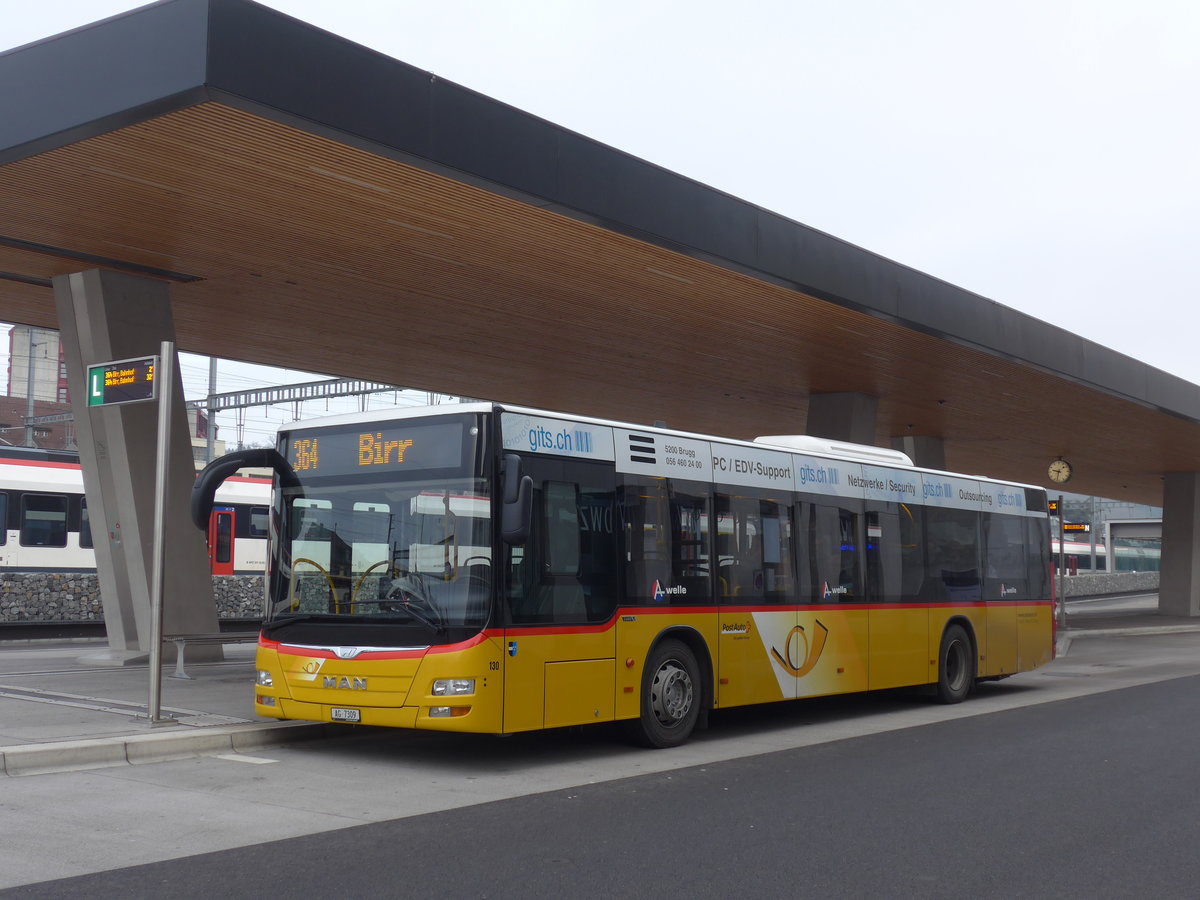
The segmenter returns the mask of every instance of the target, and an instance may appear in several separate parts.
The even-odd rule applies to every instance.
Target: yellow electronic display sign
[[[319,429],[301,429],[286,435],[286,456],[296,474],[314,476],[342,476],[368,472],[378,473],[436,469],[460,470],[469,451],[464,448],[465,422],[444,420],[436,423],[389,422],[383,425]]]
[[[88,367],[88,389],[87,406],[97,406],[151,400],[156,397],[155,369],[158,361],[158,356],[115,361]]]

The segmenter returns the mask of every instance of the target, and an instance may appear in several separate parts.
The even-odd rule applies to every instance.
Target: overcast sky
[[[942,0],[743,0],[737,3],[702,0],[446,0],[269,0],[266,5],[744,199],[1200,383],[1196,297],[1200,273],[1200,4],[1190,0],[1012,0],[1004,4]],[[27,43],[136,7],[120,0],[5,0],[0,50]],[[202,377],[188,377],[189,398],[205,391],[206,368]],[[264,373],[263,383],[294,377]]]

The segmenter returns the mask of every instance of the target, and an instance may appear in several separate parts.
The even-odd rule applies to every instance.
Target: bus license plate
[[[361,714],[359,709],[333,707],[330,709],[332,721],[357,722],[361,721]]]

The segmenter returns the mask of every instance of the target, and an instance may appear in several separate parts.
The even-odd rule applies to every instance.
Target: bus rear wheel
[[[939,653],[939,674],[937,686],[937,697],[942,703],[951,704],[964,701],[975,681],[975,660],[973,646],[967,632],[962,626],[955,624],[949,626],[943,633]]]
[[[659,643],[652,652],[643,671],[639,718],[630,722],[630,733],[637,742],[652,748],[666,748],[680,745],[690,737],[698,721],[703,693],[699,667],[694,654],[686,644],[673,638]]]

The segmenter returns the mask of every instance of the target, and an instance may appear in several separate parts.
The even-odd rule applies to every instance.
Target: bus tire
[[[966,698],[974,683],[976,669],[973,645],[966,631],[961,625],[951,624],[943,633],[939,653],[939,667],[937,687],[937,696],[939,701],[946,704],[958,703]]]
[[[631,736],[639,743],[652,748],[665,748],[677,746],[687,741],[697,724],[704,695],[699,666],[692,650],[683,641],[667,639],[660,642],[652,651],[643,672],[640,699],[640,717],[629,722]]]

